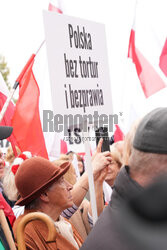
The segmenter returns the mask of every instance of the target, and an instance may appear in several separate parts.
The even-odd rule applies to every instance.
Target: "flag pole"
[[[43,45],[45,41],[46,40],[44,40],[39,47],[36,53],[36,54],[32,54],[25,66],[24,68],[15,82],[13,87],[11,91],[10,92],[10,93],[5,102],[0,113],[0,122],[1,122],[3,118],[4,118],[6,126],[8,125],[4,116],[6,112],[10,102],[11,101],[14,94],[18,86],[24,75],[24,74],[28,68],[31,64],[35,57]],[[11,135],[10,140],[11,144],[15,157],[18,155],[13,138],[12,137]]]
[[[29,66],[32,61],[33,61],[35,57],[38,53],[45,42],[45,39],[41,44],[37,50],[36,54],[33,54],[28,61],[21,73],[15,82],[13,87],[11,91],[10,92],[10,93],[5,102],[0,113],[0,122],[1,122],[9,105],[10,101],[11,101],[14,94],[17,88],[18,87],[21,80],[25,72]]]
[[[10,93],[10,94],[6,100],[0,113],[0,122],[1,122],[7,109],[10,102],[11,101],[14,94],[16,90],[19,85],[19,83],[22,78],[24,74],[22,74],[26,72],[25,71],[29,65],[31,63],[29,62],[32,58],[32,55],[29,60],[25,66],[24,70],[21,73],[17,79],[13,87],[11,92]],[[33,54],[33,58],[37,55],[39,51],[45,42],[45,40],[42,41],[44,42],[42,42],[37,50],[36,54]],[[58,8],[56,8],[56,10],[57,12],[62,13],[61,9],[60,5],[61,7],[60,1],[58,0]],[[55,10],[49,9],[49,7],[47,8],[51,11],[55,11]]]
[[[0,113],[0,122],[1,122],[7,109],[12,98],[15,92],[15,91],[17,88],[19,84],[20,83],[16,82],[15,83],[11,91],[4,104]]]
[[[43,40],[43,41],[40,45],[36,52],[36,54],[33,54],[28,61],[23,70],[15,82],[13,87],[12,90],[11,90],[9,95],[4,104],[0,113],[0,122],[1,122],[9,105],[10,101],[11,101],[14,94],[16,90],[19,85],[19,83],[28,67],[32,61],[38,53],[41,48],[45,42],[45,40]],[[57,11],[61,13],[62,13],[61,9],[58,8]],[[58,1],[58,5],[60,5],[60,1]]]

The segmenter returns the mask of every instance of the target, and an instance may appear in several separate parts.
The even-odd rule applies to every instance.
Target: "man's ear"
[[[40,195],[40,199],[44,202],[48,202],[49,200],[47,193],[48,192],[45,192]]]

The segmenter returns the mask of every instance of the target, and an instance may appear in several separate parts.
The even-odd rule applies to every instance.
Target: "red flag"
[[[15,106],[11,100],[10,102],[5,113],[1,122],[0,121],[0,125],[7,126],[11,126],[11,120],[13,116],[15,108]],[[2,76],[0,73],[0,111],[1,111],[6,101],[8,96],[9,96],[9,92],[5,82],[4,81]],[[15,147],[16,143],[13,134],[7,140],[11,142],[11,145],[15,156],[17,156],[17,151]]]
[[[12,120],[13,132],[13,136],[14,136],[18,146],[22,151],[30,151],[34,155],[39,155],[48,158],[48,156],[45,144],[41,123],[39,112],[39,99],[40,91],[38,85],[34,76],[32,68],[34,64],[35,55],[33,54],[21,73],[17,80],[19,83],[19,98],[16,105],[16,109]]]
[[[159,65],[161,69],[167,78],[167,38],[163,47],[162,52],[160,56],[160,58]]]
[[[144,56],[139,50],[136,46],[135,41],[135,30],[132,29],[131,32],[129,44],[128,57],[131,57],[135,65],[138,76],[144,93],[146,97],[147,98],[163,88],[166,87],[165,83],[157,72],[151,64]]]
[[[51,104],[51,94],[49,88],[49,80],[47,68],[47,63],[46,55],[45,46],[41,46],[37,56],[33,54],[24,68],[21,73],[17,80],[19,83],[19,98],[16,105],[16,109],[12,120],[13,132],[16,141],[19,148],[23,151],[30,151],[34,155],[39,155],[48,158],[48,154],[52,157],[56,157],[58,151],[60,154],[60,142],[59,138],[55,136],[54,131],[50,132],[50,131],[43,133],[42,128],[43,114],[43,110],[53,110]],[[52,3],[50,2],[49,6],[49,10],[54,11],[61,13],[61,10]],[[59,139],[59,143],[57,142]]]
[[[115,125],[116,129],[114,133],[114,142],[121,141],[125,140],[124,139],[124,135],[122,131],[118,125]]]
[[[152,7],[151,9],[150,3],[146,1],[140,4],[140,1],[136,1],[134,21],[133,20],[133,25],[130,36],[129,44],[128,57],[131,57],[133,62],[135,65],[138,77],[140,81],[145,97],[147,98],[156,93],[160,90],[166,87],[167,82],[159,66],[159,57],[161,53],[164,42],[166,38],[166,31],[164,27],[164,24],[166,20],[165,4],[157,2],[151,3]],[[156,13],[159,16],[158,21],[155,17]]]
[[[63,140],[61,140],[61,151],[60,149],[61,154],[66,154],[68,151],[67,143]]]

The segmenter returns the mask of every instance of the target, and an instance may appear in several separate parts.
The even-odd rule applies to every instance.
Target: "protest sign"
[[[45,111],[44,118],[47,121],[53,121],[53,126],[56,131],[54,132],[63,132],[59,130],[65,129],[62,125],[68,123],[69,126],[83,125],[85,121],[89,124],[93,124],[95,127],[99,127],[99,122],[102,121],[102,125],[108,126],[109,122],[109,115],[112,115],[112,100],[111,95],[109,75],[107,54],[105,34],[105,29],[103,24],[93,22],[81,19],[44,11],[44,22],[48,60],[51,88],[52,93],[53,113]]]

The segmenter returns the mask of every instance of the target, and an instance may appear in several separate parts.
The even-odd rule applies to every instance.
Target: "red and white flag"
[[[11,101],[10,101],[6,111],[1,122],[0,121],[0,125],[5,126],[11,126],[11,120],[13,116],[15,110],[15,106],[13,102]],[[9,96],[9,91],[5,82],[1,74],[0,72],[0,113],[6,101],[8,96]],[[13,134],[8,138],[8,142],[9,140],[13,149],[14,154],[17,155],[17,152],[15,147],[16,143],[15,138],[14,140]]]
[[[161,69],[167,78],[167,39],[166,39],[163,47],[162,52],[160,56],[159,65]]]
[[[61,146],[60,142],[59,133],[55,134],[54,131],[43,132],[43,110],[53,110],[52,106],[51,97],[47,60],[45,43],[39,50],[37,55],[33,54],[25,66],[17,80],[19,83],[19,98],[16,104],[16,109],[12,121],[13,131],[13,135],[16,141],[17,146],[23,151],[30,151],[34,155],[39,155],[46,158],[55,158],[59,156]],[[49,6],[49,10],[53,11],[62,12],[54,4],[50,2]]]
[[[161,1],[154,1],[156,2],[150,1],[144,1],[141,5],[139,0],[136,8],[135,18],[129,41],[129,47],[128,56],[131,57],[136,68],[137,74],[139,78],[145,97],[147,98],[154,94],[160,90],[166,87],[166,79],[160,69],[159,64],[159,58],[161,54],[162,48],[166,39],[166,29],[164,25],[164,18],[167,22],[166,13],[162,12],[163,5]],[[166,51],[166,47],[164,50]],[[158,18],[155,17],[158,16]]]
[[[3,106],[6,101],[6,100],[9,95],[9,91],[5,82],[0,72],[0,111],[2,110]],[[11,117],[13,116],[15,107],[13,103],[11,102],[10,102],[6,112],[0,124],[0,125],[4,125],[5,127],[5,125],[10,126],[11,124]]]

